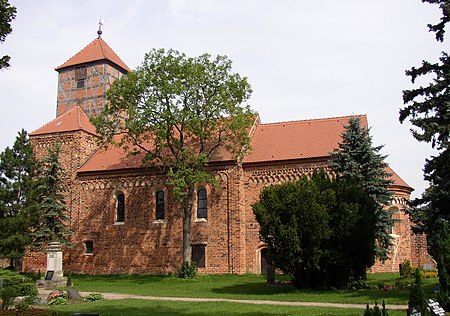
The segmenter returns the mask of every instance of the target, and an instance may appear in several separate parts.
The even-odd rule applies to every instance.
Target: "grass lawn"
[[[183,280],[168,276],[133,275],[71,275],[73,287],[82,292],[103,292],[157,296],[234,299],[245,300],[255,299],[260,300],[345,303],[364,305],[368,303],[372,306],[376,300],[380,305],[383,300],[388,304],[397,304],[406,305],[409,297],[409,291],[407,287],[394,289],[387,291],[378,289],[377,285],[381,283],[385,285],[394,285],[398,277],[398,273],[381,273],[368,275],[368,283],[371,289],[353,290],[317,291],[298,290],[288,285],[271,287],[266,286],[264,276],[252,275],[209,275],[199,276],[195,279]],[[274,315],[345,316],[363,316],[364,309],[348,309],[328,307],[301,307],[270,305],[258,305],[223,302],[188,302],[154,301],[128,299],[124,300],[103,300],[95,302],[89,302],[77,303],[64,306],[51,306],[47,312],[55,312],[59,315],[71,315],[76,312],[93,313],[99,313],[103,315],[196,315]],[[423,278],[423,287],[426,298],[436,297],[433,291],[438,282],[438,278]],[[389,316],[395,316],[405,315],[406,311],[389,309]],[[277,280],[288,280],[287,276],[277,276]]]
[[[220,302],[216,303],[204,303],[168,302],[135,300],[120,300],[116,301],[102,301],[72,305],[54,307],[50,310],[56,311],[58,315],[71,315],[76,312],[92,313],[95,312],[103,316],[108,315],[125,315],[129,316],[134,315],[225,315],[244,315],[248,316],[255,315],[265,316],[274,315],[297,315],[320,316],[362,316],[364,313],[364,309],[349,309],[333,308],[311,307],[297,307],[266,305],[253,305],[247,304],[225,303]],[[404,316],[406,312],[401,310],[389,310],[389,316]]]
[[[297,290],[290,286],[284,286],[266,287],[264,276],[252,275],[211,275],[199,276],[195,279],[186,280],[165,276],[131,275],[100,276],[90,275],[72,275],[71,278],[74,286],[78,291],[91,292],[106,292],[156,296],[217,298],[246,300],[247,299],[316,302],[350,303],[357,304],[372,304],[376,301],[381,303],[383,299],[389,304],[401,304],[406,305],[409,297],[409,291],[407,287],[386,291],[376,288],[381,281],[386,285],[394,285],[398,274],[394,273],[369,274],[368,279],[371,289],[357,290],[313,291]],[[423,279],[425,296],[430,298],[435,296],[432,290],[437,286],[438,278]]]

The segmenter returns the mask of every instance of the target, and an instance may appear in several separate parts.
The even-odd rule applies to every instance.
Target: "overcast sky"
[[[249,103],[264,123],[361,114],[367,114],[374,145],[385,145],[382,153],[388,155],[387,162],[407,183],[416,189],[412,197],[418,197],[427,185],[423,180],[422,169],[426,158],[433,153],[428,144],[418,143],[409,132],[410,124],[399,124],[398,113],[402,105],[402,90],[413,87],[404,71],[420,64],[422,60],[436,61],[442,49],[448,51],[446,44],[438,43],[425,25],[439,21],[440,12],[437,6],[423,3],[419,0],[318,0],[314,1],[282,0],[265,1],[261,0],[113,0],[94,1],[81,0],[65,1],[43,0],[9,0],[17,9],[17,16],[12,25],[13,32],[0,47],[0,55],[10,54],[12,67],[8,70],[0,71],[0,96],[2,119],[0,130],[0,150],[12,145],[19,129],[31,132],[54,118],[56,109],[57,73],[54,69],[78,52],[97,37],[98,18],[105,19],[102,37],[132,70],[142,62],[145,53],[154,48],[173,48],[194,57],[208,51],[212,55],[227,55],[233,62],[233,70],[247,77],[254,91]]]

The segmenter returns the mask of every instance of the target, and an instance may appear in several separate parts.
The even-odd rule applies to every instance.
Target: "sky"
[[[420,65],[422,60],[437,61],[441,51],[448,51],[445,43],[437,43],[433,33],[428,32],[427,24],[438,22],[441,15],[438,6],[423,3],[419,0],[323,0],[309,1],[287,0],[66,0],[9,0],[17,9],[17,16],[12,25],[13,31],[0,46],[0,55],[11,55],[11,69],[0,71],[0,107],[3,120],[0,126],[0,150],[12,145],[21,128],[31,132],[55,118],[58,75],[54,69],[78,52],[97,37],[98,22],[100,18],[105,20],[102,37],[132,70],[142,62],[145,53],[155,48],[174,49],[194,57],[206,52],[212,55],[227,55],[233,62],[233,70],[248,78],[254,92],[248,103],[254,111],[258,112],[263,123],[367,114],[374,146],[384,145],[381,153],[389,156],[385,159],[397,174],[415,189],[411,197],[419,197],[428,185],[423,179],[423,168],[426,158],[434,154],[429,144],[417,142],[410,133],[411,125],[407,122],[399,124],[399,109],[403,107],[402,91],[414,87],[404,73],[407,69]]]

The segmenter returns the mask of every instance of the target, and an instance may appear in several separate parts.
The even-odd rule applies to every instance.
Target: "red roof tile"
[[[393,185],[398,186],[409,188],[410,188],[412,192],[414,189],[411,187],[399,176],[389,167],[388,168],[387,166],[386,171],[391,174],[391,178],[394,182]]]
[[[77,106],[72,109],[29,134],[32,136],[46,134],[64,132],[82,130],[92,134],[96,134],[96,130],[95,126],[91,123],[88,117],[80,107]]]
[[[330,152],[337,147],[342,140],[341,136],[345,125],[348,125],[348,121],[351,116],[342,117],[297,121],[262,124],[258,125],[251,142],[252,152],[244,159],[244,163],[264,162],[323,157],[328,157]],[[359,117],[364,127],[368,127],[366,115],[360,115]]]
[[[56,70],[64,68],[96,61],[104,60],[108,60],[120,67],[126,71],[130,71],[129,67],[123,62],[120,58],[108,45],[101,37],[98,37],[89,44],[83,49],[63,64],[57,67]]]
[[[251,142],[252,151],[244,158],[244,163],[268,163],[278,161],[294,160],[312,158],[329,157],[329,153],[335,149],[342,140],[342,133],[350,118],[355,116],[342,117],[264,124],[257,124]],[[99,149],[78,171],[83,172],[108,171],[141,168],[144,154],[129,156],[123,149],[111,145]],[[222,148],[212,156],[211,162],[229,161],[232,157]],[[387,172],[392,173],[394,185],[411,188],[389,167]],[[364,114],[359,116],[363,126],[368,127],[367,118]],[[151,144],[145,144],[144,147],[151,147]],[[116,136],[118,142],[120,136]]]

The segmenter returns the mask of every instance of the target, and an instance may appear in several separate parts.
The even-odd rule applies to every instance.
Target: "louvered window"
[[[79,88],[83,88],[85,87],[85,83],[87,76],[87,67],[85,64],[84,66],[76,67],[75,70],[75,79],[78,90]]]

